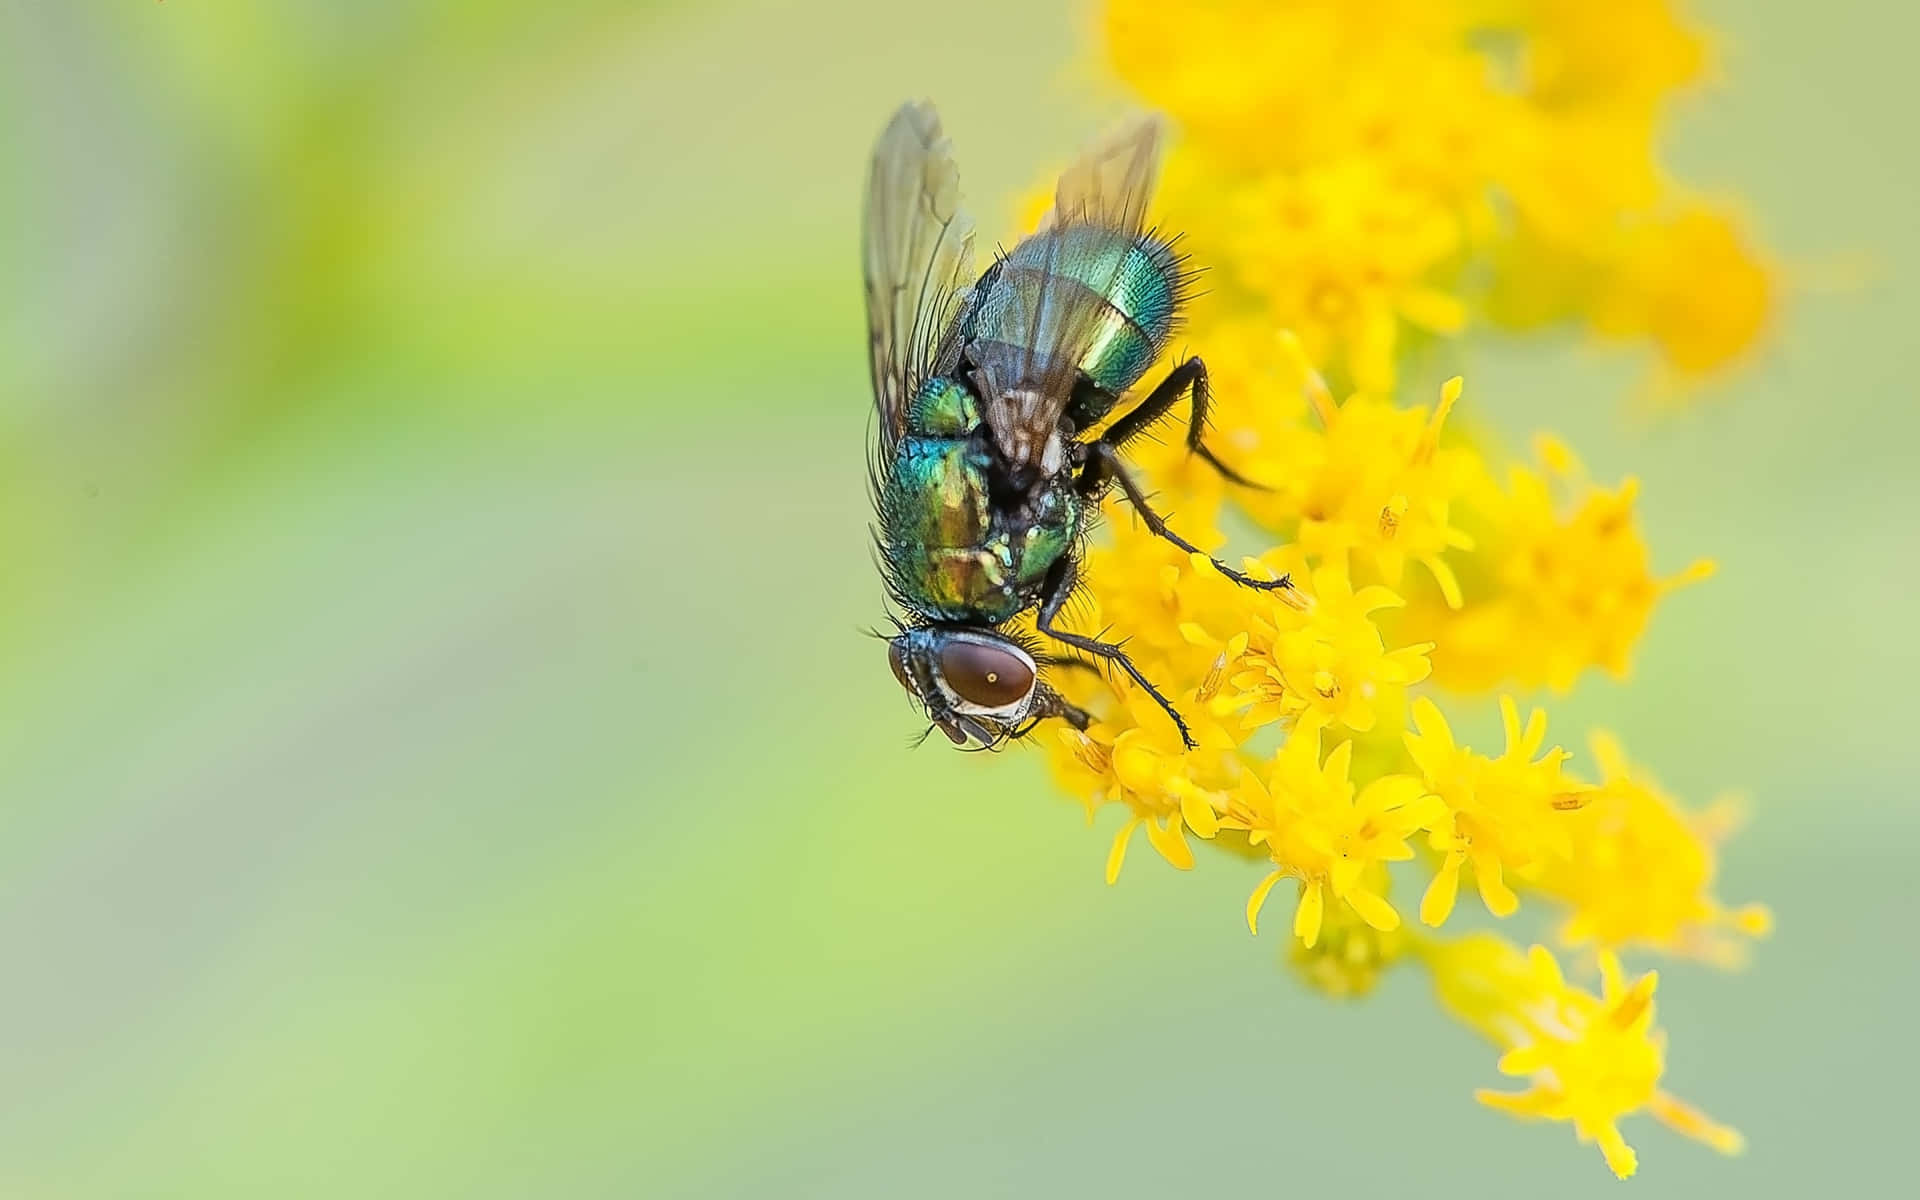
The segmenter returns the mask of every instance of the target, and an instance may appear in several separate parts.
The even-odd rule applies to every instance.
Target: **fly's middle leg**
[[[1190,415],[1186,439],[1189,450],[1207,462],[1223,477],[1234,483],[1259,490],[1269,490],[1226,465],[1204,442],[1211,395],[1208,372],[1204,360],[1194,355],[1173,369],[1139,405],[1109,428],[1101,440],[1119,448],[1149,428],[1173,408],[1184,395],[1191,395]]]
[[[1079,482],[1080,492],[1090,496],[1097,495],[1109,482],[1116,483],[1151,532],[1190,554],[1204,555],[1215,569],[1236,583],[1256,590],[1273,591],[1293,588],[1290,576],[1284,575],[1272,580],[1258,579],[1223,563],[1202,551],[1170,528],[1165,519],[1154,510],[1144,492],[1122,462],[1114,445],[1104,439],[1088,445],[1090,457]]]

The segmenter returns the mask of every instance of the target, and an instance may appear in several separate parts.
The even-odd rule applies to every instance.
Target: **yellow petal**
[[[1630,1178],[1637,1170],[1637,1155],[1627,1143],[1615,1123],[1609,1122],[1597,1130],[1596,1139],[1608,1166],[1618,1179]]]
[[[1142,823],[1142,818],[1135,816],[1128,819],[1118,831],[1112,844],[1106,865],[1106,882],[1110,886],[1116,882],[1121,870],[1129,841],[1136,828]]]
[[[1251,933],[1257,935],[1257,921],[1258,915],[1272,889],[1283,876],[1282,872],[1276,870],[1268,874],[1256,887],[1251,894],[1246,907],[1247,922]]]
[[[1380,609],[1404,607],[1406,602],[1402,597],[1390,589],[1379,585],[1371,585],[1358,591],[1354,598],[1354,604],[1362,613],[1371,613]]]
[[[1414,700],[1413,715],[1416,728],[1421,737],[1428,738],[1450,750],[1455,746],[1449,725],[1438,708],[1429,698],[1422,696]]]
[[[1496,1092],[1490,1089],[1477,1089],[1474,1094],[1476,1100],[1486,1106],[1526,1120],[1538,1119],[1545,1114],[1542,1110],[1549,1099],[1541,1089],[1531,1088],[1519,1093]]]
[[[1564,976],[1557,961],[1551,952],[1543,946],[1536,944],[1529,947],[1527,958],[1529,973],[1546,990],[1557,993],[1565,989]]]
[[[1149,842],[1169,864],[1180,870],[1189,870],[1193,868],[1195,860],[1185,839],[1183,826],[1177,819],[1169,818],[1165,824],[1149,820],[1144,823]]]
[[[1324,901],[1321,885],[1317,882],[1308,884],[1303,890],[1295,912],[1293,932],[1308,949],[1316,944],[1322,924]]]
[[[1474,856],[1475,876],[1480,896],[1488,911],[1494,916],[1504,918],[1512,915],[1518,908],[1518,897],[1504,881],[1502,864],[1494,855],[1481,853]]]
[[[1544,741],[1546,730],[1547,718],[1544,710],[1536,708],[1530,713],[1523,736],[1520,757],[1531,759]]]
[[[1458,610],[1463,607],[1463,595],[1456,575],[1449,564],[1437,555],[1422,556],[1420,561],[1426,566],[1438,586],[1449,609]]]
[[[1217,833],[1219,826],[1217,815],[1206,794],[1196,787],[1189,784],[1179,789],[1181,815],[1186,825],[1198,836],[1210,839]]]
[[[1363,921],[1373,928],[1383,932],[1390,931],[1399,927],[1400,919],[1396,910],[1383,897],[1364,889],[1357,889],[1346,895],[1346,900]]]
[[[1345,855],[1340,855],[1333,858],[1329,866],[1329,881],[1335,897],[1346,897],[1348,892],[1355,890],[1365,866],[1365,862]]]
[[[1505,737],[1506,747],[1510,753],[1522,743],[1521,728],[1517,707],[1511,696],[1501,695],[1499,705]]]
[[[1530,1075],[1548,1066],[1552,1060],[1547,1048],[1537,1044],[1517,1048],[1506,1053],[1498,1060],[1497,1069],[1504,1074],[1520,1076]]]
[[[1323,769],[1324,775],[1329,779],[1342,784],[1348,782],[1353,751],[1353,743],[1349,741],[1341,741],[1327,756]]]
[[[1737,1130],[1717,1123],[1701,1111],[1663,1092],[1656,1092],[1647,1106],[1655,1117],[1676,1131],[1708,1145],[1723,1154],[1734,1155],[1743,1153],[1746,1141]]]
[[[1375,780],[1362,789],[1356,800],[1356,807],[1366,813],[1380,813],[1401,808],[1421,798],[1424,792],[1424,783],[1415,777],[1404,775],[1388,775]]]
[[[1422,922],[1430,926],[1439,926],[1447,919],[1454,907],[1457,896],[1459,873],[1464,856],[1456,853],[1449,855],[1425,892],[1420,907],[1420,915]]]

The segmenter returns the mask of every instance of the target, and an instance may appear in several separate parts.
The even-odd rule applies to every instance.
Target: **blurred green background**
[[[865,383],[854,224],[868,140],[900,98],[932,93],[946,113],[985,223],[1094,125],[1074,12],[1044,4],[351,0],[4,3],[0,2],[0,1197],[365,1196],[1597,1195],[1620,1187],[1565,1128],[1521,1128],[1471,1102],[1495,1055],[1436,1011],[1416,974],[1346,1007],[1301,990],[1240,921],[1247,871],[1172,872],[1141,851],[1116,889],[1100,881],[1111,826],[1090,833],[1028,753],[987,761],[904,744],[918,726],[861,629],[882,612],[865,540]],[[1777,344],[1693,411],[1649,425],[1622,403],[1644,364],[1562,342],[1475,346],[1469,397],[1506,430],[1565,432],[1602,478],[1641,474],[1648,532],[1665,569],[1711,553],[1724,571],[1658,612],[1631,687],[1595,681],[1554,710],[1560,736],[1607,723],[1681,795],[1748,790],[1756,821],[1726,854],[1724,895],[1772,902],[1781,928],[1743,976],[1672,966],[1661,992],[1675,1091],[1746,1131],[1753,1150],[1730,1162],[1639,1121],[1640,1195],[1849,1193],[1906,1169],[1917,1074],[1913,595],[1920,578],[1915,338],[1920,252],[1908,5],[1714,1],[1731,86],[1685,104],[1668,149],[1683,175],[1748,199],[1759,229],[1816,286],[1852,251],[1877,265],[1865,287],[1796,299]]]

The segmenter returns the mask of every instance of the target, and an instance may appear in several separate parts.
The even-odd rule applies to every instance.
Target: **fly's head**
[[[1032,654],[1014,640],[986,629],[936,627],[904,630],[889,640],[888,658],[894,675],[931,720],[955,745],[992,748],[1019,734],[1035,713],[1039,669]]]

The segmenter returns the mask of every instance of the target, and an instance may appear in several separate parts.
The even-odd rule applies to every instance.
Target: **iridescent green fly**
[[[866,200],[864,267],[878,433],[870,450],[878,555],[890,596],[908,616],[888,645],[892,672],[955,745],[997,746],[1053,716],[1085,729],[1090,717],[1038,678],[1041,667],[1056,662],[1002,626],[1036,606],[1039,634],[1126,672],[1167,712],[1190,749],[1195,745],[1183,717],[1117,644],[1060,628],[1056,623],[1075,586],[1080,544],[1100,497],[1116,484],[1154,534],[1195,553],[1152,509],[1118,453],[1186,396],[1192,401],[1186,444],[1229,479],[1245,484],[1203,445],[1209,391],[1205,364],[1190,356],[1097,437],[1085,434],[1106,419],[1169,343],[1194,276],[1171,238],[1144,225],[1157,173],[1162,130],[1156,118],[1139,119],[1097,144],[1060,177],[1052,209],[1038,228],[973,279],[970,268],[971,225],[959,208],[958,171],[932,105],[914,102],[899,109],[876,142]],[[1220,572],[1251,589],[1285,588],[1289,580],[1256,580],[1215,560]]]

